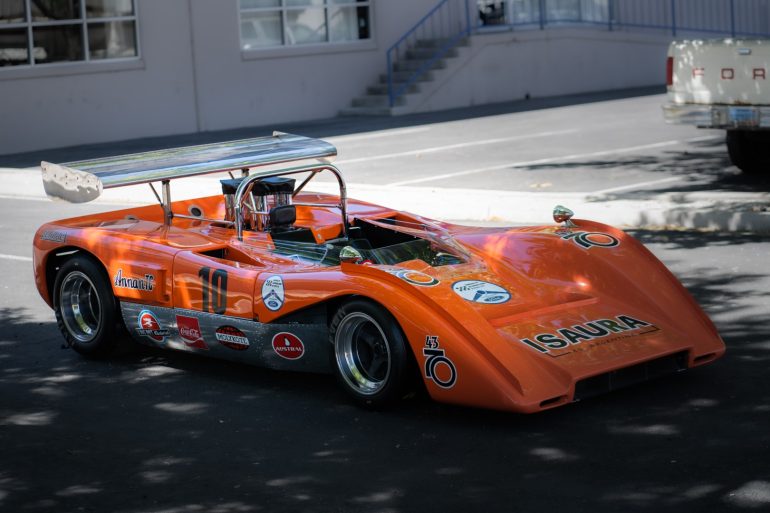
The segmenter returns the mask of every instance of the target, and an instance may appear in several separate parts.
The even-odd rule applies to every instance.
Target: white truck
[[[675,41],[669,45],[667,63],[667,85],[668,101],[663,107],[665,119],[670,123],[691,124],[701,128],[719,128],[727,130],[727,147],[731,162],[746,173],[769,172],[770,166],[770,40],[727,39],[723,40],[701,40]]]

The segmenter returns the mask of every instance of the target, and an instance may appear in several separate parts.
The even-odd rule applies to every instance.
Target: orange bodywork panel
[[[213,354],[217,342],[234,345],[247,322],[268,334],[284,368],[291,368],[294,339],[303,338],[304,351],[315,350],[319,363],[328,347],[326,324],[340,301],[351,296],[367,297],[390,311],[406,337],[429,394],[437,401],[520,412],[536,412],[613,388],[613,384],[670,370],[681,370],[718,359],[725,347],[713,324],[679,282],[651,253],[626,233],[605,225],[579,220],[569,232],[554,226],[518,228],[478,228],[455,226],[361,202],[348,201],[348,218],[354,229],[376,222],[379,235],[391,227],[398,241],[432,251],[432,262],[416,253],[393,263],[327,261],[327,253],[337,247],[344,232],[335,197],[306,192],[297,196],[295,228],[302,230],[304,244],[284,243],[267,233],[248,230],[239,241],[232,227],[215,220],[224,219],[224,198],[216,196],[172,203],[172,213],[186,214],[196,206],[202,219],[175,218],[168,226],[158,205],[92,215],[48,223],[39,229],[34,240],[35,280],[41,295],[50,305],[56,267],[73,251],[89,253],[103,265],[117,299],[131,308],[123,310],[126,327],[137,326],[138,316],[149,311],[161,321],[168,318],[170,334],[194,320],[202,342],[177,348]],[[463,252],[462,257],[448,257],[434,248],[434,241],[448,240]],[[418,226],[425,234],[425,245],[415,233],[399,229],[401,225]],[[303,336],[283,335],[296,328]]]

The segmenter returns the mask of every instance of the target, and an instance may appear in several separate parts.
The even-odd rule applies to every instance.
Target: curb
[[[762,233],[770,233],[770,193],[750,192],[704,192],[659,194],[649,198],[629,199],[610,194],[602,196],[571,192],[524,192],[406,186],[376,186],[368,184],[348,184],[348,197],[441,220],[457,220],[503,224],[552,224],[551,210],[555,205],[562,204],[573,210],[577,218],[588,219],[625,228],[673,228]],[[41,200],[46,199],[38,169],[0,169],[0,197]],[[149,187],[142,185],[107,190],[92,204],[129,205],[152,204],[158,202]],[[218,180],[227,174],[176,180],[172,188],[172,200],[189,199],[207,195],[219,190]],[[337,183],[316,181],[309,188],[318,192],[337,193]]]

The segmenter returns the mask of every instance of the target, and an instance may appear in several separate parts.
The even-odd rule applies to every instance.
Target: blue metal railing
[[[676,38],[680,33],[695,34],[709,34],[735,37],[740,36],[770,36],[770,0],[488,0],[474,2],[482,8],[492,7],[505,14],[492,24],[487,23],[479,16],[473,30],[482,31],[493,27],[524,28],[537,28],[544,29],[550,25],[604,25],[609,30],[626,29],[646,29],[666,31]]]
[[[683,34],[740,37],[770,37],[770,0],[442,0],[387,50],[387,85],[389,106],[393,107],[398,99],[461,41],[472,33],[500,29],[511,30],[532,28],[544,30],[550,26],[572,25],[606,27],[608,31],[623,30],[643,30],[662,31],[676,37]],[[418,47],[425,40],[434,40],[431,56],[421,60],[419,68],[408,71],[408,77],[399,76],[399,81],[394,75],[411,50]]]
[[[432,67],[464,38],[468,36],[472,27],[470,4],[468,0],[442,0],[434,7],[395,43],[387,51],[387,80],[388,100],[391,108],[395,105],[398,98],[407,92],[410,87],[429,71]],[[407,52],[419,48],[421,40],[432,45],[424,47],[435,49],[431,56],[421,61],[421,65],[415,70],[403,70],[412,73],[404,80],[396,81],[394,75],[400,63],[406,62]]]

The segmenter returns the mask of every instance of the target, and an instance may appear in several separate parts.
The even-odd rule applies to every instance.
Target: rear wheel
[[[69,346],[79,353],[89,356],[104,356],[113,350],[119,335],[119,316],[117,312],[117,302],[114,297],[108,280],[101,265],[86,256],[76,256],[63,264],[56,277],[54,288],[54,309],[58,326]]]
[[[763,172],[770,172],[770,131],[728,130],[726,138],[727,147],[731,162],[737,167],[747,174],[757,174]]]
[[[331,323],[330,337],[333,345],[334,367],[338,380],[348,393],[361,405],[374,408],[386,406],[403,397],[407,393],[410,382],[408,378],[409,360],[406,339],[394,318],[383,308],[369,301],[357,299],[345,303],[336,313]]]

